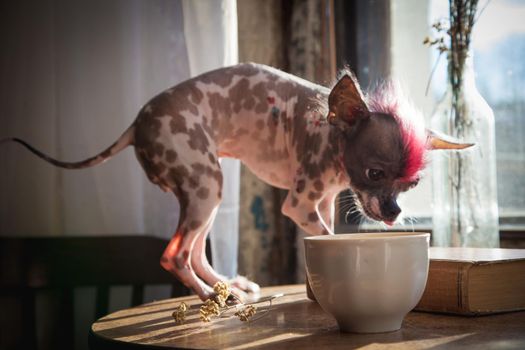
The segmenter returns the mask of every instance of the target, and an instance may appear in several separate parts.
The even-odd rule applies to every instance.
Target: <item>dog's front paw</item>
[[[259,285],[243,276],[238,276],[228,281],[230,285],[231,286],[240,290],[248,294],[257,294],[261,291]]]

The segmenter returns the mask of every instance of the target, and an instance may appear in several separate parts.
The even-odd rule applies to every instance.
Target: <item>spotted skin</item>
[[[9,139],[20,143],[40,157],[57,166],[70,169],[80,169],[100,164],[129,145],[135,146],[135,153],[149,180],[165,191],[173,193],[180,203],[180,219],[176,230],[161,258],[161,265],[205,300],[213,293],[211,285],[225,278],[213,270],[205,256],[205,241],[221,201],[223,177],[219,160],[224,157],[238,158],[262,180],[276,187],[289,190],[281,210],[310,235],[333,234],[334,199],[340,191],[349,187],[356,189],[358,198],[365,202],[370,198],[372,215],[381,220],[382,216],[376,213],[383,204],[378,200],[392,194],[383,189],[381,196],[367,191],[370,184],[363,177],[366,158],[379,158],[367,143],[386,129],[372,129],[372,122],[383,123],[380,116],[368,118],[371,122],[357,120],[369,112],[358,87],[344,76],[332,90],[264,65],[246,63],[209,72],[184,82],[161,93],[150,100],[140,111],[135,121],[113,145],[99,155],[74,163],[62,162],[51,158],[19,139]],[[399,154],[386,158],[396,160],[389,163],[393,174],[403,174],[403,159],[414,159],[405,155],[401,144],[396,149],[401,134],[394,129],[381,140],[387,152]],[[244,292],[258,292],[258,286],[242,277],[231,282],[235,293],[242,297]],[[388,186],[398,193],[411,187],[418,172],[411,169],[411,182],[399,182],[396,177]]]
[[[162,265],[204,299],[211,293],[208,287],[223,277],[215,273],[203,254],[205,239],[221,199],[222,177],[219,158],[226,156],[239,159],[261,179],[276,187],[293,190],[283,205],[283,212],[311,234],[331,234],[333,221],[329,209],[319,211],[319,204],[329,197],[333,207],[334,194],[348,185],[348,180],[337,166],[339,145],[337,131],[329,127],[322,112],[317,109],[317,101],[327,99],[330,90],[266,66],[254,64],[243,64],[207,73],[182,83],[156,96],[142,108],[133,126],[135,131],[134,142],[137,156],[149,179],[163,189],[175,193],[184,208],[175,236],[177,244],[170,244],[163,255]],[[302,168],[301,177],[293,176]],[[185,251],[191,252],[189,257],[184,256]],[[252,291],[257,290],[257,286],[251,285]],[[329,179],[338,179],[330,185]]]

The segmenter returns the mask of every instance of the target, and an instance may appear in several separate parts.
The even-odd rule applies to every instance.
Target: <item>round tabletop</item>
[[[262,302],[257,304],[257,313],[252,322],[243,322],[229,312],[206,323],[199,320],[199,309],[202,303],[196,296],[192,296],[158,301],[115,312],[99,319],[92,326],[90,334],[90,349],[166,348],[187,349],[220,349],[269,348],[273,350],[282,349],[331,349],[346,348],[389,349],[393,348],[416,349],[443,346],[447,348],[480,348],[525,348],[525,312],[521,312],[479,317],[468,317],[412,312],[407,315],[400,331],[378,334],[352,334],[340,332],[334,319],[323,311],[318,304],[307,298],[305,285],[290,285],[263,288],[261,292]],[[184,324],[177,324],[172,316],[173,312],[182,301],[189,306]],[[271,307],[267,297],[283,293],[283,296],[273,299]]]

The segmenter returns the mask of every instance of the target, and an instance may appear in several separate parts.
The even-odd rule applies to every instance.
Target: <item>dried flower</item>
[[[256,307],[252,305],[249,305],[236,312],[235,315],[236,316],[242,321],[244,322],[249,321],[250,318],[255,315],[256,311]]]
[[[219,281],[221,282],[217,282],[214,286],[213,289],[216,295],[215,295],[214,299],[217,304],[221,307],[226,307],[226,301],[230,295],[230,290],[229,285],[225,282]]]
[[[204,304],[200,307],[200,317],[201,321],[206,322],[210,322],[211,318],[211,316],[219,316],[220,314],[220,307],[218,303],[211,299],[207,299]]]
[[[230,290],[229,285],[225,282],[220,282],[222,281],[215,283],[213,289],[216,294],[220,296],[224,299],[226,300],[229,296],[230,294]]]
[[[226,299],[222,297],[224,296],[218,295],[217,294],[214,298],[214,301],[222,308],[226,307]]]
[[[447,37],[449,24],[444,20],[437,20],[432,26],[436,34],[432,37],[430,36],[426,36],[423,41],[423,45],[427,45],[430,47],[434,46],[441,53],[448,51],[448,48],[445,39]]]
[[[269,301],[270,305],[269,308],[258,317],[254,319],[251,318],[257,313],[257,308],[253,305],[238,304],[234,306],[227,306],[225,303],[225,298],[231,295],[227,284],[223,282],[220,282],[214,286],[214,292],[218,294],[214,297],[206,300],[201,306],[199,312],[201,322],[211,322],[211,318],[214,316],[219,316],[233,309],[239,310],[234,315],[244,322],[258,320],[269,312],[272,306],[272,300],[279,297],[283,296],[283,293],[275,294],[269,297],[262,298],[257,302],[264,302]],[[185,321],[186,311],[188,310],[188,306],[182,301],[172,314],[174,321],[181,324]]]
[[[173,317],[176,323],[182,324],[185,320],[186,312],[188,308],[186,304],[183,302],[181,302],[177,308],[172,314]]]

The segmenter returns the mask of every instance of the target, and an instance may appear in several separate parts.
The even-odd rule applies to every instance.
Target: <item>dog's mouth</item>
[[[393,226],[395,222],[396,221],[386,219],[379,215],[375,213],[369,208],[367,206],[363,206],[363,211],[366,216],[371,219],[377,221],[383,222],[388,226]]]
[[[395,218],[393,221],[392,219],[383,217],[379,206],[379,202],[377,198],[372,196],[372,197],[368,196],[368,195],[357,192],[358,202],[362,212],[368,218],[376,221],[383,222],[389,226],[393,226],[395,222]]]

